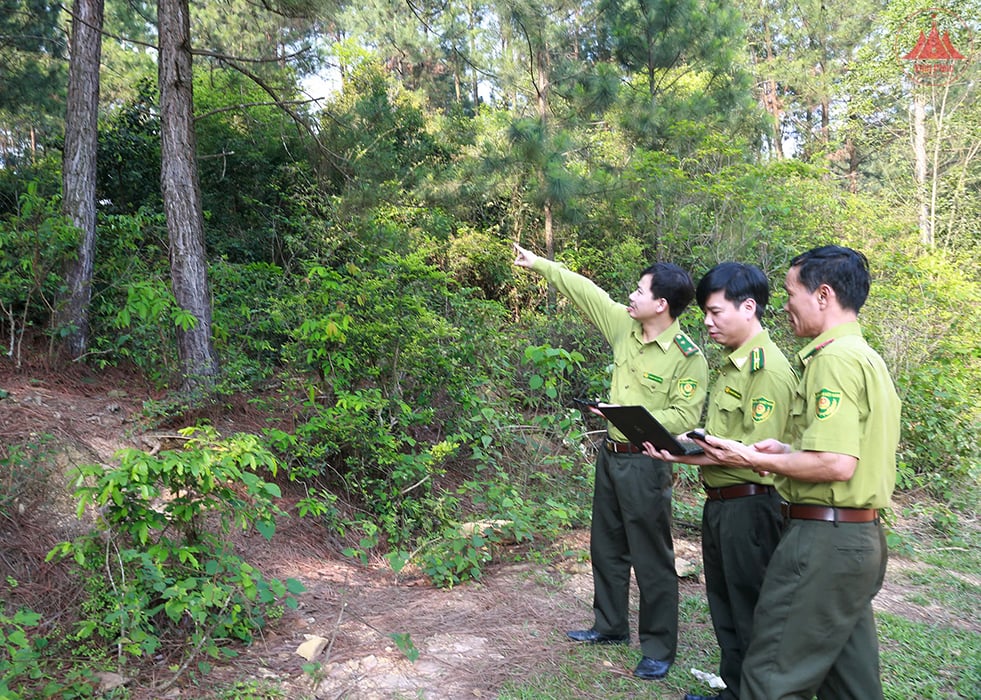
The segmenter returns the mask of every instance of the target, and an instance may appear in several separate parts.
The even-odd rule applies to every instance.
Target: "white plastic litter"
[[[712,673],[705,672],[695,668],[691,668],[690,671],[695,678],[709,685],[710,688],[715,689],[726,689],[726,684],[719,676]]]

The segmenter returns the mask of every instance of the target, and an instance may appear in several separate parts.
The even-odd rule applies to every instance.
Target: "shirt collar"
[[[797,354],[798,359],[802,365],[806,365],[809,360],[819,352],[822,348],[843,337],[856,335],[862,338],[862,332],[860,324],[856,321],[850,321],[833,327],[827,330],[815,338],[801,349]]]
[[[675,336],[681,332],[680,323],[678,319],[674,319],[668,327],[652,341],[660,346],[662,350],[666,352],[674,341]],[[638,323],[633,333],[643,345],[644,342],[643,337],[643,327]]]
[[[757,347],[769,342],[769,335],[768,330],[764,329],[738,348],[730,353],[727,358],[737,369],[742,370],[746,363],[749,359],[753,350]]]

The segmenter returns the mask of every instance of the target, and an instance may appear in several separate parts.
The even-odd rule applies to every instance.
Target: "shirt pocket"
[[[712,406],[718,417],[727,430],[727,434],[731,436],[733,431],[737,431],[743,426],[744,420],[744,412],[742,406],[742,399],[727,392],[723,391],[719,391],[712,399]]]
[[[670,388],[671,378],[647,367],[642,363],[625,359],[615,361],[615,381],[631,395],[636,394],[647,398],[642,402],[649,407],[660,408],[668,405],[668,395]]]

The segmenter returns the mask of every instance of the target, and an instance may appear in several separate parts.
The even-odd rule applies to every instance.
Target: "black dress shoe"
[[[706,696],[695,694],[686,694],[684,700],[718,700],[722,696],[716,695],[710,696]]]
[[[600,633],[593,629],[587,630],[577,630],[567,632],[567,637],[573,641],[591,644],[624,644],[629,643],[629,635],[619,636],[611,636]]]
[[[670,662],[657,660],[646,656],[641,659],[634,671],[634,676],[646,680],[653,680],[665,678],[671,666]]]

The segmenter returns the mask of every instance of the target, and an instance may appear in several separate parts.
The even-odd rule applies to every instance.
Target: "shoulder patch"
[[[751,355],[750,371],[755,372],[764,368],[765,360],[765,355],[763,347],[757,347],[752,350]]]
[[[837,410],[840,404],[841,395],[841,391],[834,391],[827,388],[824,388],[815,393],[815,409],[816,417],[820,420],[825,420],[831,417]]]
[[[679,333],[674,337],[674,341],[685,357],[688,357],[698,353],[699,349],[691,340],[688,336],[683,333]]]
[[[752,420],[757,423],[765,422],[773,413],[775,406],[775,402],[767,397],[760,396],[752,399]]]
[[[698,381],[694,378],[690,377],[686,377],[679,380],[677,384],[679,392],[683,398],[688,399],[693,398],[698,386]]]

